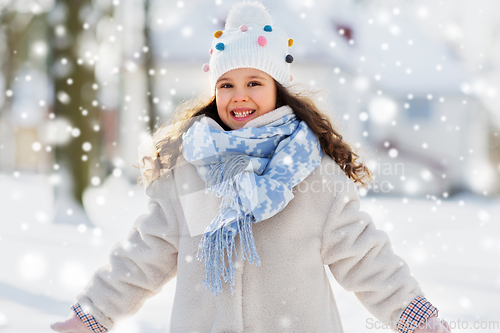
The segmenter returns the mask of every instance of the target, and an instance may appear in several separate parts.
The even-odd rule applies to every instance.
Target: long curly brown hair
[[[366,188],[373,178],[371,171],[362,162],[358,161],[359,156],[355,153],[349,144],[344,141],[342,136],[333,127],[328,117],[319,110],[311,99],[302,93],[293,93],[275,81],[277,89],[277,97],[276,108],[286,105],[290,106],[299,119],[304,120],[318,138],[324,153],[332,157],[349,178]],[[218,115],[215,96],[212,96],[208,101],[202,102],[195,100],[188,101],[180,105],[171,125],[162,125],[153,135],[154,152],[152,152],[155,159],[151,160],[151,167],[155,162],[158,169],[169,169],[173,167],[182,152],[182,136],[199,116],[211,117],[226,130],[232,130],[223,123]]]

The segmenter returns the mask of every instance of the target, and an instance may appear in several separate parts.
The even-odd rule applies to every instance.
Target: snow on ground
[[[114,243],[125,236],[136,217],[147,212],[147,198],[141,185],[132,185],[120,178],[111,177],[100,187],[87,191],[85,198],[85,204],[93,226],[70,224],[72,220],[81,221],[78,210],[68,213],[67,207],[59,207],[58,213],[66,214],[69,223],[52,223],[54,195],[48,177],[22,174],[15,177],[0,174],[0,197],[2,217],[0,227],[0,260],[3,268],[0,272],[0,333],[50,332],[49,323],[65,318],[76,295],[87,282],[93,271],[107,261],[107,254]],[[463,328],[452,332],[500,332],[500,318],[495,299],[500,298],[500,228],[498,216],[500,212],[500,200],[462,194],[445,200],[389,198],[363,197],[361,209],[369,212],[378,227],[389,234],[395,252],[407,262],[429,300],[440,309],[440,316]],[[124,333],[147,332],[167,332],[175,287],[175,279],[166,285],[160,294],[150,299],[136,315],[123,322],[115,331]],[[379,328],[381,324],[361,305],[354,295],[342,289],[328,272],[346,332],[391,332],[387,329]],[[473,329],[474,322],[487,326],[496,322],[496,328]]]

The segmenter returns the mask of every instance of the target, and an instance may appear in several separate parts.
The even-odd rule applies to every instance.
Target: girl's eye
[[[220,88],[230,88],[233,86],[231,84],[225,83],[221,85]]]
[[[261,84],[258,82],[251,82],[250,81],[249,86],[258,86]]]

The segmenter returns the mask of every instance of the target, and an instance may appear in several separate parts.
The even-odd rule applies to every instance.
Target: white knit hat
[[[203,71],[209,73],[211,90],[215,92],[215,85],[220,76],[231,70],[239,68],[255,68],[268,74],[283,86],[288,87],[291,81],[290,64],[294,59],[288,52],[288,48],[293,45],[293,40],[288,38],[285,32],[272,26],[272,19],[262,3],[255,1],[253,2],[241,2],[234,5],[230,11],[225,26],[225,30],[215,32],[210,52],[211,56],[209,64],[203,64]]]

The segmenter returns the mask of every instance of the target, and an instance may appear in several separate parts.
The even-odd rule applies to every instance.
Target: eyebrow
[[[265,78],[265,77],[258,75],[253,75],[245,77],[248,79],[260,79],[264,80]],[[220,82],[221,81],[230,80],[230,78],[219,78],[216,83]]]

